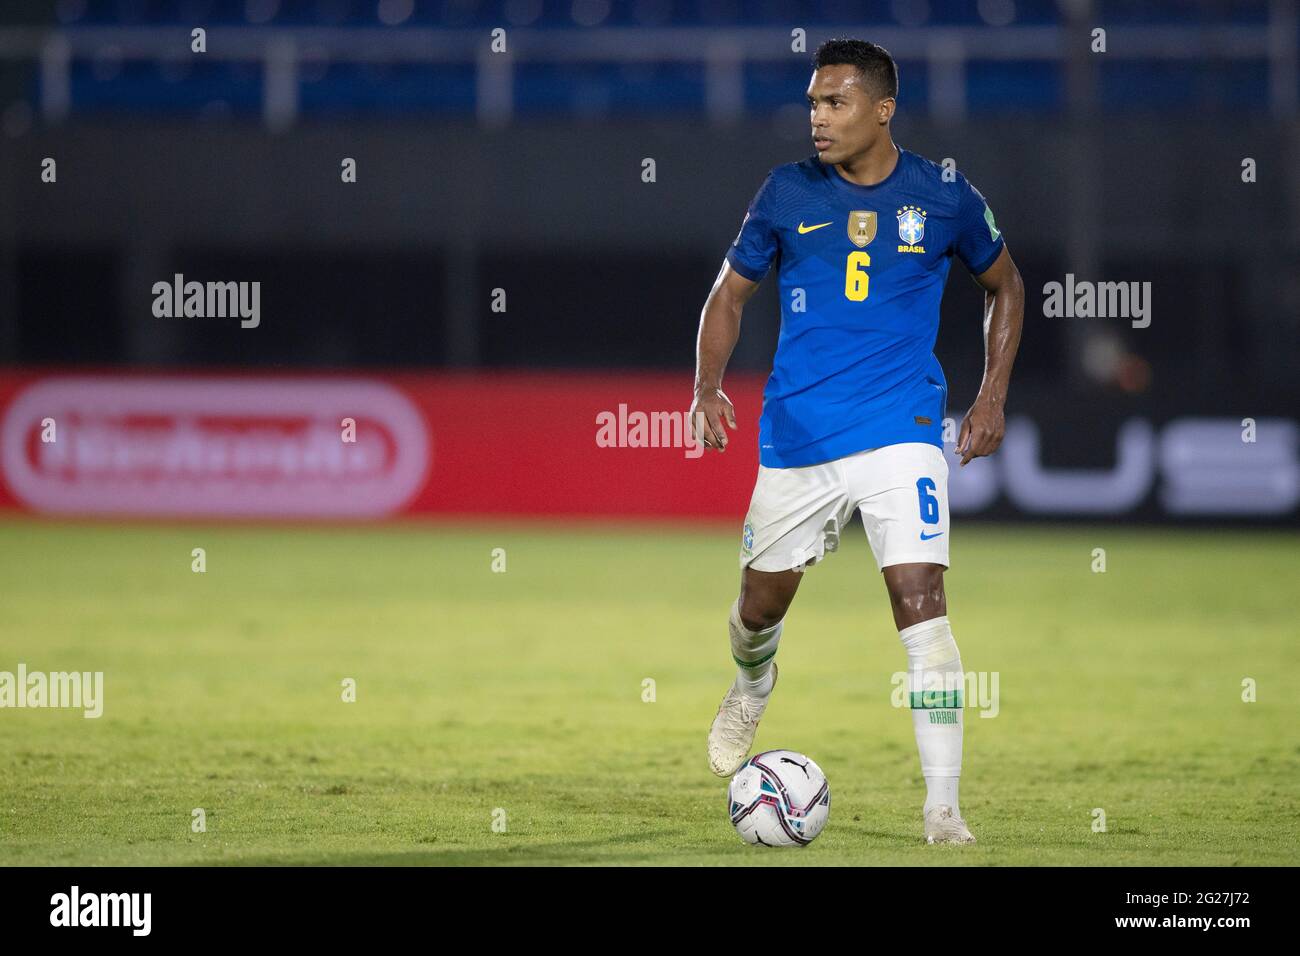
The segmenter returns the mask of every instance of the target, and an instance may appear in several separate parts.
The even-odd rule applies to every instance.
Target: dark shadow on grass
[[[228,859],[213,863],[193,864],[207,866],[457,866],[620,865],[661,860],[669,866],[678,849],[662,843],[685,832],[680,830],[658,830],[580,841],[504,845],[498,848],[477,849],[451,848],[444,850],[421,848],[406,852],[328,852],[315,856],[300,855],[279,857],[266,856]],[[643,854],[612,856],[595,851],[619,845],[658,842],[659,848],[647,847]]]

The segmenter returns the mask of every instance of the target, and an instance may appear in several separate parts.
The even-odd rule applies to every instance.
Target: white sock
[[[929,810],[932,806],[946,804],[952,807],[954,815],[961,817],[958,799],[958,791],[959,777],[926,776],[927,794],[923,808],[923,812]]]
[[[949,804],[959,817],[958,790],[962,756],[964,676],[958,651],[946,615],[908,627],[898,633],[908,655],[909,673],[909,698],[922,773],[928,785],[924,811],[938,804]]]
[[[730,640],[732,655],[738,666],[738,673],[735,684],[738,690],[749,695],[764,697],[770,693],[773,684],[772,665],[780,639],[783,620],[766,629],[758,631],[748,630],[741,621],[738,598],[730,611],[729,624]]]

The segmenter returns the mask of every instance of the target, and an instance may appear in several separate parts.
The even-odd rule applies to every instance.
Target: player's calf
[[[943,581],[944,566],[938,564],[924,563],[912,563],[888,566],[882,569],[896,626],[900,630],[947,614],[946,597]]]
[[[753,631],[761,631],[773,627],[785,618],[802,578],[802,574],[794,570],[775,572],[765,572],[746,567],[742,575],[739,598],[737,604],[739,621],[744,628]]]

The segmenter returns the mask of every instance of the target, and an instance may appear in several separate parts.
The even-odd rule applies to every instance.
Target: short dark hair
[[[898,70],[897,63],[886,49],[874,43],[855,39],[841,38],[826,41],[817,49],[813,62],[814,69],[832,65],[848,64],[857,68],[871,92],[879,99],[898,96]]]

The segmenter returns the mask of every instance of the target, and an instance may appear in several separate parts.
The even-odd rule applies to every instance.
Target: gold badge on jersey
[[[848,236],[853,243],[860,248],[866,246],[874,239],[877,231],[877,216],[875,211],[856,210],[849,212],[848,223]]]

